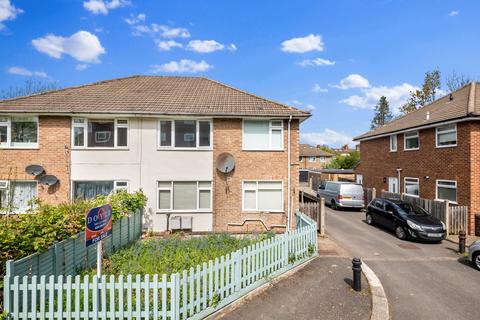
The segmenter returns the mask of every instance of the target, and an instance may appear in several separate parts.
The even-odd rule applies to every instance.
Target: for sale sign
[[[86,215],[85,228],[85,243],[87,247],[100,241],[108,236],[112,233],[112,210],[111,205],[107,204],[102,206],[96,207],[89,210]]]

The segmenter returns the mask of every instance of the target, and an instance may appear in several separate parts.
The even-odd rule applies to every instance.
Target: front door
[[[399,187],[398,178],[396,177],[389,177],[388,180],[388,191],[394,193],[399,193]]]

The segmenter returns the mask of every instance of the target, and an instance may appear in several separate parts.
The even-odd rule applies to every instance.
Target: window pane
[[[439,186],[438,189],[438,199],[441,199],[448,200],[456,202],[456,188],[446,188]]]
[[[405,185],[405,193],[413,195],[419,195],[419,186],[418,184],[414,184],[410,182],[406,182]]]
[[[11,127],[11,131],[12,136],[11,137],[12,143],[37,143],[37,122],[29,119],[16,118],[12,118]]]
[[[269,148],[269,121],[244,121],[244,146],[246,149],[250,149],[265,150]]]
[[[280,190],[259,190],[258,193],[258,209],[259,211],[282,210],[282,191]]]
[[[259,181],[258,184],[258,189],[281,189],[282,187],[282,183],[279,181]]]
[[[77,199],[77,198],[90,199],[96,198],[97,195],[108,195],[113,189],[113,181],[75,181],[74,184],[74,198]]]
[[[173,197],[173,209],[178,210],[191,210],[197,209],[197,182],[174,182],[173,191],[174,192]]]
[[[83,127],[74,127],[74,146],[84,146],[85,138],[85,131]]]
[[[244,192],[244,209],[249,210],[256,210],[256,191],[252,190],[247,190],[245,191]]]
[[[25,211],[31,207],[30,202],[37,197],[37,182],[21,181],[12,181],[10,185],[10,192],[12,192],[12,199],[11,197],[12,205],[12,211]]]
[[[281,149],[282,147],[282,130],[278,129],[274,129],[273,131],[272,129],[272,148],[275,149]]]
[[[126,147],[128,144],[128,140],[127,135],[128,137],[128,128],[122,127],[118,128],[117,129],[117,146],[124,147]]]
[[[456,144],[456,133],[454,132],[450,132],[448,133],[444,133],[438,134],[438,145],[452,145]]]
[[[175,147],[196,147],[196,122],[188,120],[175,120]]]
[[[210,146],[210,122],[206,121],[200,121],[199,124],[199,136],[200,134],[199,141],[199,146]]]
[[[7,194],[7,190],[5,189],[0,189],[0,209],[6,209],[8,206]]]
[[[170,209],[171,195],[171,191],[169,190],[159,190],[159,197],[158,199],[159,203],[158,205],[159,209],[167,210]]]
[[[172,185],[170,181],[161,181],[159,182],[158,183],[158,187],[161,188],[171,188]]]
[[[208,209],[210,208],[210,204],[211,192],[210,190],[200,190],[199,193],[199,208],[202,209]]]
[[[247,181],[245,182],[244,183],[244,188],[247,189],[247,188],[249,189],[253,188],[254,190],[256,187],[256,182],[254,181]]]
[[[115,125],[113,120],[90,120],[88,124],[88,147],[114,147],[114,129]]]
[[[211,187],[211,182],[207,181],[200,181],[199,183],[199,187],[202,188],[207,188]]]
[[[396,150],[397,148],[397,136],[395,135],[390,137],[391,143],[391,150]]]
[[[406,149],[413,149],[418,148],[419,144],[418,137],[416,138],[410,138],[406,139]]]
[[[7,133],[8,127],[6,126],[0,126],[0,145],[8,143],[7,142]]]
[[[172,126],[172,122],[170,121],[160,121],[160,146],[171,146],[172,144],[172,138],[171,134]]]

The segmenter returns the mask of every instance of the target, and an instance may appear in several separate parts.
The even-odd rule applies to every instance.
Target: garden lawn
[[[169,274],[178,272],[227,254],[262,240],[273,237],[273,234],[267,233],[254,238],[239,238],[226,234],[216,234],[186,239],[176,236],[166,239],[150,239],[139,241],[127,248],[121,249],[104,260],[102,273],[106,275],[149,274]],[[95,270],[87,272],[93,275]]]

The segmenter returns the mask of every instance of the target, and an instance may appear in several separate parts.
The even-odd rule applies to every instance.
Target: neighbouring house
[[[480,213],[480,130],[480,84],[473,82],[446,96],[441,98],[422,108],[397,119],[381,127],[356,137],[355,140],[360,142],[361,160],[356,169],[357,177],[361,177],[364,186],[397,193],[401,193],[424,198],[446,200],[469,207],[469,233],[474,231],[474,215]]]
[[[0,101],[0,207],[5,208],[9,200],[17,212],[25,211],[29,206],[29,201],[37,197],[42,201],[55,204],[78,198],[88,198],[122,189],[130,191],[142,189],[148,198],[145,216],[145,227],[154,231],[168,230],[171,222],[180,220],[181,227],[197,231],[222,231],[241,232],[266,228],[281,231],[295,224],[294,213],[298,206],[299,124],[311,115],[307,112],[271,101],[206,78],[196,77],[133,76]],[[224,173],[217,170],[218,159],[224,159],[227,152],[236,163],[232,172]],[[26,172],[26,166],[39,165],[43,171],[32,175]],[[45,175],[57,177],[58,182],[49,187],[44,181]]]
[[[313,146],[306,144],[300,144],[300,153],[299,157],[300,165],[300,169],[322,169],[332,161],[334,155],[321,149],[319,146]]]
[[[350,154],[350,153],[355,151],[359,151],[359,146],[357,145],[356,144],[355,149],[351,149],[347,143],[340,148],[334,149],[337,155],[346,156]]]

